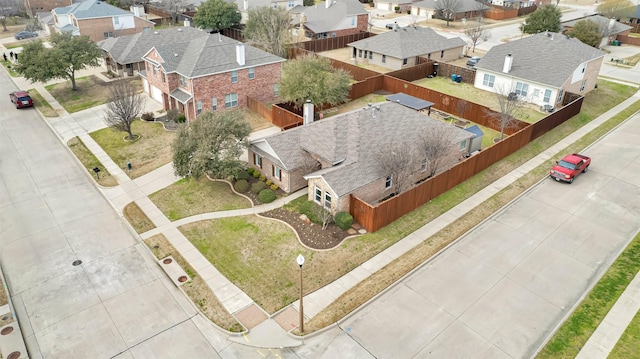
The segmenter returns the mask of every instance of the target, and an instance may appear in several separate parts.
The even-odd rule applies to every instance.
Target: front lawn
[[[77,91],[71,90],[71,82],[67,81],[45,86],[47,90],[62,106],[67,112],[72,113],[80,111],[89,108],[101,105],[107,102],[109,94],[108,87],[110,83],[104,81],[97,77],[92,75],[92,76],[77,78],[76,83]],[[140,94],[142,90],[141,78],[136,77],[134,78],[128,78],[123,81],[130,81],[137,89]]]
[[[29,89],[28,92],[32,99],[35,107],[41,112],[43,116],[48,117],[59,117],[59,115],[44,98],[36,89]]]
[[[117,179],[111,175],[108,171],[89,149],[84,144],[77,136],[67,142],[67,145],[82,164],[87,171],[97,182],[100,186],[110,187],[118,185]],[[100,168],[99,177],[97,180],[93,169],[96,167]]]
[[[120,168],[126,169],[129,161],[132,165],[132,170],[127,172],[128,176],[133,179],[148,173],[172,161],[171,144],[175,135],[175,132],[170,132],[165,130],[161,123],[151,122],[137,120],[132,123],[132,131],[134,135],[139,135],[140,139],[133,141],[125,141],[126,133],[122,132],[116,131],[109,127],[90,133],[91,136]]]
[[[227,182],[219,181],[211,181],[206,178],[198,180],[185,178],[178,181],[170,186],[152,194],[149,197],[164,214],[172,221],[198,214],[211,212],[231,210],[251,207],[251,203],[245,198],[237,195],[232,191],[230,186]]]

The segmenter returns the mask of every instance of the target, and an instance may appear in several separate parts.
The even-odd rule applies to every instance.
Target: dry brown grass
[[[2,306],[8,304],[8,293],[6,292],[3,280],[4,279],[0,277],[0,306]],[[4,313],[0,313],[0,315],[2,314]]]
[[[135,202],[131,202],[124,207],[123,214],[124,216],[135,230],[138,234],[143,233],[155,228],[155,226],[153,223],[140,208]]]
[[[110,187],[118,185],[117,179],[110,174],[102,164],[84,144],[78,137],[74,137],[66,143],[85,168],[92,178],[97,179],[92,169],[96,167],[100,168],[101,170],[99,179],[96,180],[101,186]]]
[[[106,103],[109,95],[108,87],[111,82],[106,82],[94,75],[75,79],[77,90],[73,91],[71,87],[71,82],[67,81],[45,86],[48,92],[64,107],[67,112],[72,113],[100,105]],[[124,80],[130,82],[141,94],[142,90],[141,79],[137,77],[133,78],[129,78]]]
[[[186,272],[188,273],[192,280],[182,285],[182,288],[203,313],[213,322],[222,328],[234,332],[239,332],[245,329],[235,319],[232,315],[227,312],[215,295],[202,279],[184,259],[179,253],[168,241],[164,235],[159,234],[144,240],[145,244],[149,247],[158,260],[171,255]]]
[[[256,131],[271,127],[273,124],[256,113],[252,111],[248,110],[239,110],[243,111],[245,118],[249,123],[252,129],[252,131]]]

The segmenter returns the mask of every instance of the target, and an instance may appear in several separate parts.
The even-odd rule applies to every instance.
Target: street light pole
[[[300,330],[301,334],[304,333],[304,324],[303,303],[303,282],[302,267],[304,263],[305,259],[302,255],[303,254],[299,254],[296,260],[300,268],[300,298],[299,309],[300,316],[299,320],[300,324]]]

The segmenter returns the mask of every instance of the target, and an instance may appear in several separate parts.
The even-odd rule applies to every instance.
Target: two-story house
[[[158,44],[145,53],[142,57],[145,63],[145,70],[139,72],[143,79],[143,88],[153,98],[163,104],[165,110],[176,109],[185,114],[187,120],[192,120],[203,111],[210,110],[216,111],[235,108],[245,108],[248,96],[264,102],[274,102],[278,95],[278,86],[281,76],[282,63],[284,59],[261,50],[244,44],[219,34],[213,34],[183,42]]]
[[[154,23],[136,16],[132,13],[111,5],[105,2],[96,0],[86,0],[68,6],[52,9],[53,23],[52,27],[54,31],[59,32],[65,31],[70,32],[74,35],[79,35],[88,36],[92,41],[97,42],[107,38],[133,34],[147,30],[154,30]]]
[[[578,40],[561,34],[548,32],[529,36],[493,47],[478,63],[475,67],[476,71],[474,86],[487,91],[514,94],[528,102],[541,106],[557,107],[562,104],[566,92],[583,95],[594,89],[605,53]]]

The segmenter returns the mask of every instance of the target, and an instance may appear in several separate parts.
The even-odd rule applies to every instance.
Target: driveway
[[[637,175],[640,171],[640,115],[636,116],[584,152],[594,159],[589,173],[579,176],[571,186],[545,179],[518,199],[471,231],[442,253],[402,280],[339,325],[375,357],[493,358],[529,358],[566,316],[640,229],[640,180]]]

